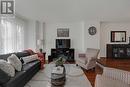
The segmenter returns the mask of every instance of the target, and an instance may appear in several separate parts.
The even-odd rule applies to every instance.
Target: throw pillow
[[[22,67],[22,64],[19,58],[14,54],[13,54],[7,58],[8,62],[9,63],[14,67],[16,71],[21,71]]]
[[[4,60],[0,60],[0,69],[2,70],[10,76],[13,77],[15,76],[15,70],[13,66],[6,61]]]
[[[11,77],[6,73],[2,70],[0,68],[0,84],[3,84],[9,81]]]
[[[20,57],[23,59],[24,63],[25,64],[26,64],[33,61],[38,60],[38,55],[37,54],[33,55],[24,57]]]
[[[32,49],[26,49],[28,50],[24,50],[24,51],[29,53],[31,55],[35,54]]]

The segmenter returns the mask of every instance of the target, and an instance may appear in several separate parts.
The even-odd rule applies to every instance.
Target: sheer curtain
[[[8,53],[20,51],[24,49],[24,33],[25,25],[24,21],[23,21],[18,18],[14,18],[16,19],[0,19],[0,52],[1,54],[6,53]]]

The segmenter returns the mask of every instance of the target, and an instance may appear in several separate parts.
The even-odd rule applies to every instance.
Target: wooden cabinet
[[[106,53],[107,51],[106,55],[107,53],[107,58],[130,58],[130,45],[128,44],[107,44],[107,49]]]
[[[46,52],[42,52],[44,59],[44,63],[46,63]]]

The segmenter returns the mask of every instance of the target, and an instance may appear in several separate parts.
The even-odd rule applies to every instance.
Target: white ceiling
[[[59,21],[57,22],[66,21],[77,21],[94,20],[106,21],[119,20],[130,20],[130,0],[15,0],[16,4],[15,5],[16,13],[27,18],[32,19],[46,21]]]

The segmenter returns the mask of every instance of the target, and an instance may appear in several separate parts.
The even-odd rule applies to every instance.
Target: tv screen
[[[70,48],[70,42],[71,44],[70,40],[71,39],[56,39],[56,48]]]

